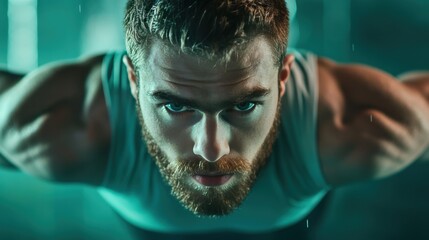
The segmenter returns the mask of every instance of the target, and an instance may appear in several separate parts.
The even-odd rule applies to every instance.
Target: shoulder
[[[328,59],[318,58],[318,81],[319,85],[318,104],[318,120],[317,125],[319,157],[326,180],[333,185],[342,185],[351,182],[385,177],[399,171],[412,162],[415,153],[421,150],[423,138],[421,133],[427,131],[424,121],[425,115],[421,114],[422,110],[426,110],[426,103],[412,90],[387,73],[367,66],[356,64],[338,64]]]
[[[110,138],[110,131],[108,114],[103,92],[101,76],[101,66],[105,55],[100,55],[79,60],[64,62],[57,62],[45,65],[20,78],[1,95],[0,106],[7,105],[0,122],[0,139],[2,150],[11,162],[25,172],[34,176],[54,181],[78,182],[92,184],[96,184],[101,181],[104,171]]]
[[[71,166],[76,170],[72,173],[71,169],[66,170],[67,172],[70,170],[72,174],[68,174],[60,177],[61,178],[65,176],[64,181],[71,182],[78,182],[91,185],[100,185],[103,181],[108,161],[108,155],[110,150],[111,132],[111,127],[105,89],[103,82],[103,73],[105,66],[106,59],[110,54],[99,54],[101,55],[87,57],[70,64],[69,68],[65,65],[63,70],[59,70],[62,76],[68,78],[64,74],[73,69],[74,77],[69,80],[78,83],[73,85],[76,89],[77,100],[80,106],[74,114],[80,118],[80,124],[81,128],[78,130],[82,136],[80,140],[76,138],[76,145],[85,145],[75,149],[76,153],[83,156]]]

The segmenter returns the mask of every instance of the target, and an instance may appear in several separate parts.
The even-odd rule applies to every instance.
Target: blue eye
[[[190,110],[185,106],[180,104],[174,103],[167,103],[169,104],[165,104],[164,107],[169,111],[175,113],[179,113],[184,112]]]
[[[237,104],[234,108],[234,110],[241,112],[249,112],[253,110],[256,106],[256,104],[252,102],[242,102],[244,103]]]

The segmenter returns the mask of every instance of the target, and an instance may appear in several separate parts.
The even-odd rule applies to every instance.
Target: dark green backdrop
[[[358,62],[372,65],[396,75],[411,70],[429,69],[429,0],[297,0],[297,12],[292,24],[291,46],[307,49],[342,62]],[[0,239],[129,239],[128,234],[123,225],[93,189],[77,186],[55,186],[15,172],[0,170]],[[381,181],[359,184],[335,191],[328,205],[328,212],[318,228],[311,228],[314,239],[429,239],[428,225],[429,207],[429,164],[415,164],[398,175]],[[123,48],[123,35],[121,27],[122,10],[125,0],[63,0],[59,1],[41,0],[0,0],[0,66],[20,71],[27,71],[33,68],[20,65],[20,60],[8,61],[8,55],[20,49],[16,43],[13,50],[9,41],[16,32],[9,28],[11,19],[19,20],[23,15],[7,13],[8,3],[17,2],[37,2],[37,61],[33,67],[55,60],[71,59],[98,52]],[[295,2],[288,3],[295,9]]]

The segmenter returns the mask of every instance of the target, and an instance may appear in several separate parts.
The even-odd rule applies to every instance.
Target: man
[[[0,151],[3,165],[17,168],[31,175],[58,182],[77,182],[99,187],[101,195],[127,222],[138,228],[156,232],[180,234],[211,232],[261,233],[285,228],[301,220],[317,205],[329,189],[354,182],[381,178],[394,174],[418,159],[427,148],[429,127],[427,74],[412,75],[403,83],[380,71],[360,65],[341,65],[308,53],[286,50],[288,35],[288,13],[283,0],[247,1],[152,1],[130,0],[127,5],[125,21],[127,53],[111,53],[75,62],[48,65],[23,76],[2,72],[0,86]]]

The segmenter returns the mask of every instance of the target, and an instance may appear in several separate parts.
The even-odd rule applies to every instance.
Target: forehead
[[[269,88],[273,85],[277,86],[277,68],[273,60],[273,51],[266,38],[260,37],[252,40],[244,47],[236,50],[232,50],[229,57],[224,61],[220,62],[215,59],[209,59],[184,53],[168,47],[160,42],[154,42],[147,56],[145,65],[141,70],[140,75],[144,83],[142,89],[148,94],[158,91],[173,91],[177,95],[183,96],[196,99],[203,98],[207,101],[214,101],[232,94],[258,87]]]

